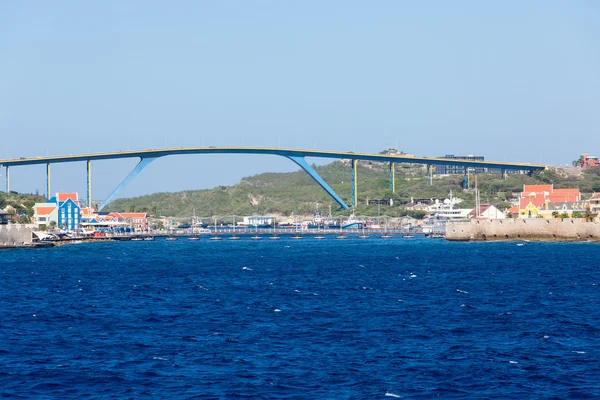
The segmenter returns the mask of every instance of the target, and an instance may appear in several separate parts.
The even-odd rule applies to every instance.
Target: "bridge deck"
[[[546,169],[546,165],[537,164],[506,162],[481,161],[450,159],[431,157],[421,157],[405,155],[379,154],[297,149],[261,147],[223,147],[210,146],[206,147],[171,148],[95,153],[86,154],[33,157],[23,157],[16,159],[0,160],[0,165],[7,167],[12,166],[34,165],[116,159],[133,158],[155,158],[173,155],[208,154],[247,154],[274,155],[286,157],[311,157],[336,159],[363,160],[386,162],[409,163],[432,165],[450,165],[470,167],[477,167],[507,169],[533,171]]]

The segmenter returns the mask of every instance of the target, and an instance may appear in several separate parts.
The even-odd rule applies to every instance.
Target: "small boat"
[[[144,238],[144,241],[153,241],[155,240],[154,236],[148,236]]]
[[[405,238],[414,238],[414,236],[410,234],[406,234],[401,237]]]
[[[177,238],[172,235],[166,238],[167,241],[175,241],[179,239]]]
[[[302,239],[302,237],[300,233],[296,233],[295,235],[290,238],[292,239]]]
[[[214,236],[209,239],[212,241],[218,241],[222,240],[222,237],[221,237],[217,235],[218,236]]]
[[[187,240],[196,241],[201,239],[197,236],[192,236],[187,238],[189,239]]]
[[[255,236],[251,237],[251,240],[262,240],[262,237],[257,234]]]
[[[231,240],[240,240],[240,237],[234,232],[232,236],[228,239]]]
[[[133,241],[143,241],[143,239],[141,237],[137,236],[135,237],[134,237],[130,240]]]
[[[319,240],[325,239],[325,236],[321,234],[318,234],[313,238]]]
[[[281,237],[276,235],[275,233],[274,235],[269,237],[270,240],[280,240],[281,238]]]

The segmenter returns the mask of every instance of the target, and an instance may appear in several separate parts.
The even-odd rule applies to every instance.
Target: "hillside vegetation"
[[[144,211],[156,216],[189,217],[195,215],[203,217],[233,215],[311,215],[316,207],[326,213],[330,205],[333,215],[348,215],[350,211],[343,211],[332,198],[303,171],[288,173],[266,173],[244,178],[238,184],[231,186],[221,186],[207,190],[196,190],[173,193],[159,193],[139,197],[118,199],[107,206],[107,210],[124,211]],[[454,196],[464,200],[461,207],[474,207],[474,191],[475,177],[471,175],[470,190],[465,191],[462,187],[464,176],[434,177],[433,185],[427,185],[424,166],[405,164],[396,164],[396,194],[389,190],[389,173],[387,165],[369,162],[359,162],[357,171],[359,200],[355,213],[365,215],[413,216],[422,217],[424,212],[405,209],[412,199],[445,199],[451,190]],[[565,174],[558,170],[548,170],[531,176],[524,174],[513,174],[502,180],[498,174],[477,174],[477,182],[482,203],[491,203],[503,209],[508,207],[513,192],[521,192],[523,184],[552,183],[557,187],[578,187],[584,194],[600,190],[600,168],[593,168],[578,174]],[[338,161],[321,167],[313,166],[323,178],[347,204],[351,205],[351,173],[349,162]],[[394,199],[394,206],[366,206],[366,199]]]
[[[33,216],[34,212],[33,207],[36,202],[46,202],[46,197],[32,194],[23,194],[0,192],[0,209],[5,209],[12,215],[14,220],[18,220],[23,223],[29,223],[29,219],[23,218],[19,219],[18,217],[23,214],[28,217]]]

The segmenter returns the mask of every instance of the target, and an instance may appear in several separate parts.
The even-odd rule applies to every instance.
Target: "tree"
[[[581,167],[583,164],[583,155],[578,159],[573,161],[572,164],[575,167]]]
[[[568,218],[569,218],[569,216],[567,212],[564,212],[560,214],[559,217],[563,219]]]
[[[572,214],[572,218],[584,218],[584,214],[579,211],[574,211]]]
[[[556,218],[560,217],[560,213],[557,211],[553,211],[552,213],[552,217]]]
[[[588,205],[587,203],[584,216],[587,222],[589,222],[593,221],[593,217],[591,211],[589,203]]]
[[[55,221],[50,221],[49,226],[50,229],[55,229],[57,225],[57,222]]]

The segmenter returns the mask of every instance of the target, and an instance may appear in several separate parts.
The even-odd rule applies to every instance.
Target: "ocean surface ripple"
[[[78,244],[49,249],[0,251],[0,398],[40,398],[80,399],[85,398],[277,399],[476,398],[600,398],[600,244],[584,243],[452,243],[436,240],[293,240],[285,238],[279,241],[164,241]]]

